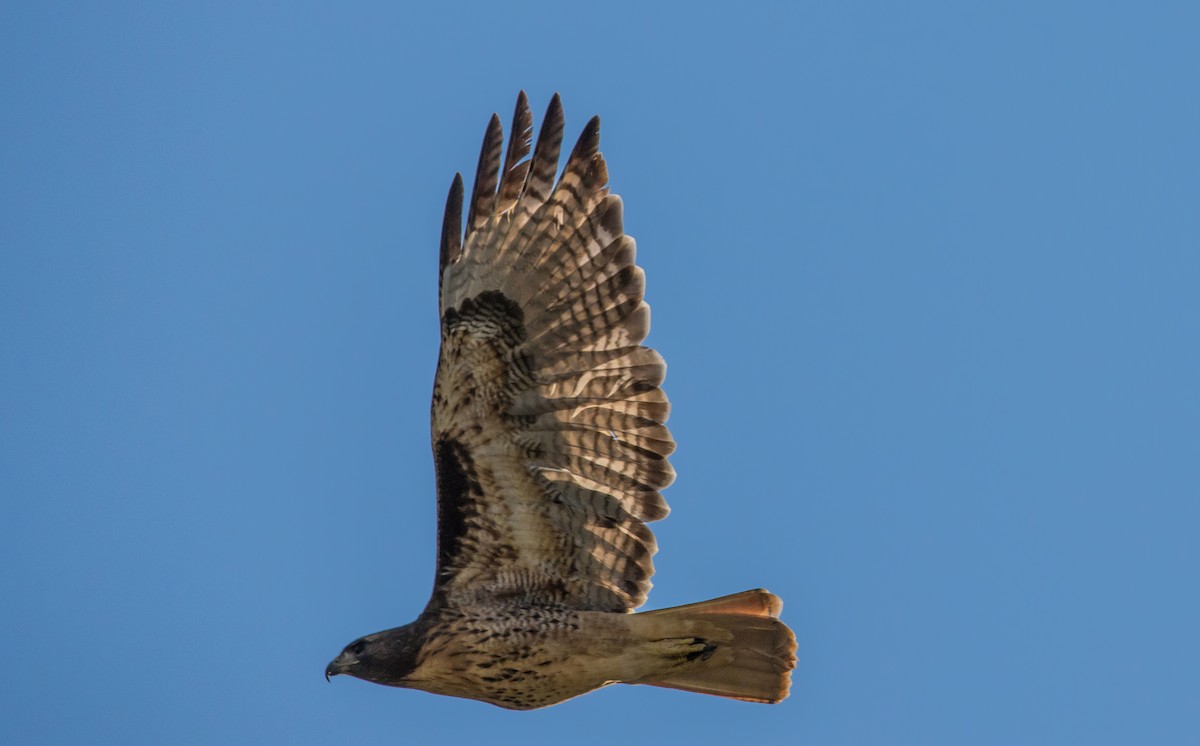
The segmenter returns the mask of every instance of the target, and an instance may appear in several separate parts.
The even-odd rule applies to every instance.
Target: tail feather
[[[791,630],[776,618],[782,609],[782,600],[766,591],[759,589],[694,604],[638,614],[661,631],[673,630],[672,634],[692,637],[696,643],[704,645],[700,654],[689,655],[666,671],[636,683],[714,695],[752,702],[773,703],[783,700],[789,695],[791,670],[795,667],[796,640]]]
[[[754,589],[705,601],[642,613],[642,616],[656,616],[667,615],[674,616],[698,614],[730,614],[777,618],[782,610],[782,600],[765,589]]]

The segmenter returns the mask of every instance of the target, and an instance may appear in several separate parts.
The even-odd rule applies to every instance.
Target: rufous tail
[[[782,608],[782,600],[761,588],[698,603],[637,614],[634,618],[643,618],[650,628],[692,638],[696,645],[696,652],[690,653],[664,673],[633,682],[762,703],[777,703],[789,695],[791,672],[796,663],[796,641],[793,632],[777,618]]]

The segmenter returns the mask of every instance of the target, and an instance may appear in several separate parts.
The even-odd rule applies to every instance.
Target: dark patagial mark
[[[448,436],[441,436],[434,443],[434,453],[438,492],[438,518],[437,565],[439,574],[452,567],[454,559],[462,549],[462,541],[468,530],[468,517],[477,513],[476,501],[482,498],[482,490],[469,452],[460,442]]]

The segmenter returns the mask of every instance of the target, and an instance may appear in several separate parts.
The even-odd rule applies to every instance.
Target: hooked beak
[[[342,652],[332,661],[328,665],[325,670],[325,679],[330,682],[332,676],[347,673],[350,668],[358,663],[358,660],[353,658],[347,652]]]

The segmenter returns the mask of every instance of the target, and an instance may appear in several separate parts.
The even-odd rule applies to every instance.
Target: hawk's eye
[[[365,644],[363,641],[359,641],[350,646],[350,652],[355,655],[360,655],[365,648]]]

